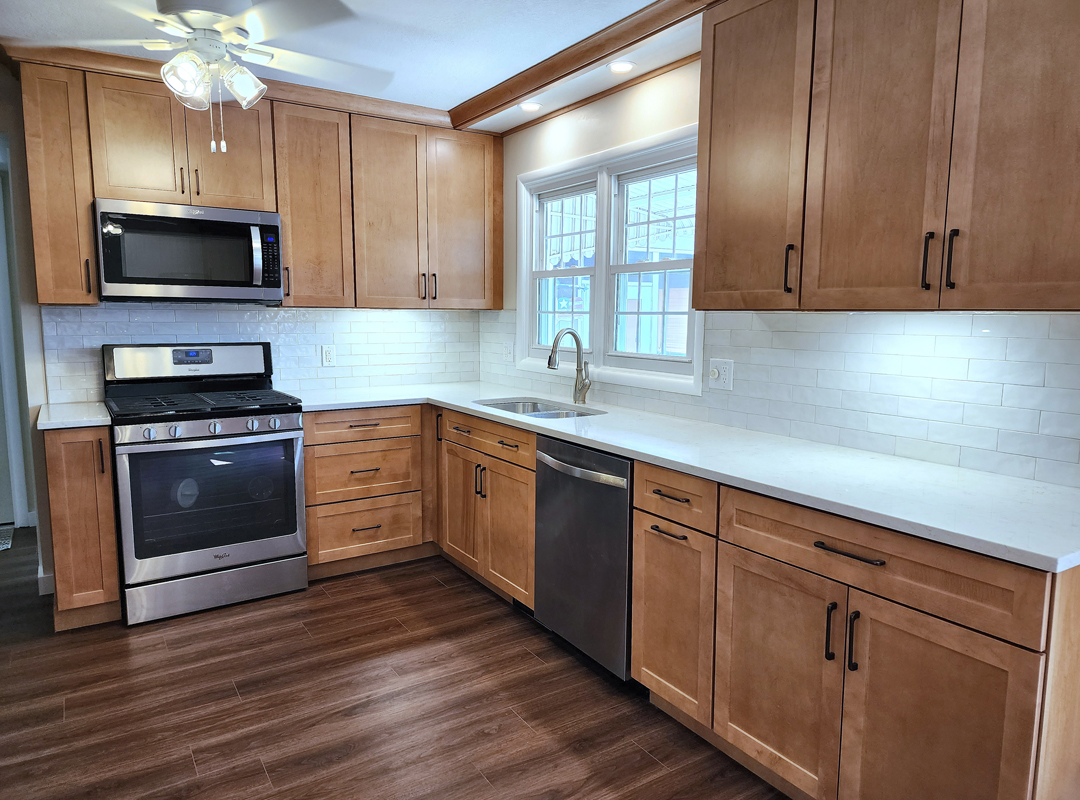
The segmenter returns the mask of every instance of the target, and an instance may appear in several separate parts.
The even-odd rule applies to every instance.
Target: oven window
[[[101,214],[103,262],[107,282],[166,285],[251,286],[253,279],[253,260],[251,226],[238,223],[137,216],[125,214]]]
[[[294,455],[295,439],[272,441],[221,447],[131,454],[129,458],[135,555],[139,560],[294,534],[297,529],[297,518]]]

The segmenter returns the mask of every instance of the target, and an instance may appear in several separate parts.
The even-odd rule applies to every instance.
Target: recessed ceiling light
[[[520,103],[519,107],[524,111],[530,113],[534,113],[538,111],[542,108],[542,104],[531,100]]]
[[[616,61],[610,63],[608,66],[611,72],[617,74],[623,74],[631,72],[636,66],[633,62],[627,61]]]

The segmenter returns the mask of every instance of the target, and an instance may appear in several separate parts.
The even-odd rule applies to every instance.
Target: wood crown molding
[[[651,36],[701,12],[718,0],[658,0],[650,5],[464,102],[449,111],[449,117],[454,128],[467,128],[516,104],[559,81],[600,62]]]
[[[499,134],[504,137],[509,136],[580,108],[679,68],[686,65],[700,60],[700,52],[682,58],[669,64],[641,74],[619,84],[536,118],[528,121]]]
[[[267,90],[265,99],[336,110],[368,116],[385,118],[436,127],[451,128],[450,117],[446,111],[319,88],[266,79]],[[74,48],[54,47],[29,47],[7,43],[2,48],[10,59],[16,62],[27,62],[144,79],[160,80],[161,62],[142,58]]]

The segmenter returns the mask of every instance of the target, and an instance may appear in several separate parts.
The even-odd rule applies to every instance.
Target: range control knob
[[[175,438],[179,438],[182,434],[182,429],[179,425],[174,425],[169,428],[169,433],[170,437]]]
[[[268,422],[268,427],[273,430],[278,430],[281,426],[281,420],[276,417],[271,417]]]
[[[252,418],[247,421],[246,426],[249,431],[256,431],[259,426],[259,422],[256,418]]]
[[[220,423],[215,421],[210,423],[208,427],[209,432],[215,435],[221,433],[222,427]]]
[[[144,439],[148,440],[152,440],[156,438],[157,432],[152,428],[145,428],[142,433]]]

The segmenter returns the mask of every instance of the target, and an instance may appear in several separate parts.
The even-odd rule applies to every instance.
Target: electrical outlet
[[[733,390],[733,378],[734,364],[733,360],[721,359],[710,359],[709,384],[710,388],[715,388],[727,391]]]
[[[321,345],[321,366],[326,367],[331,367],[336,366],[336,355],[334,345]]]
[[[503,342],[503,361],[507,363],[513,363],[514,359],[514,342]]]

